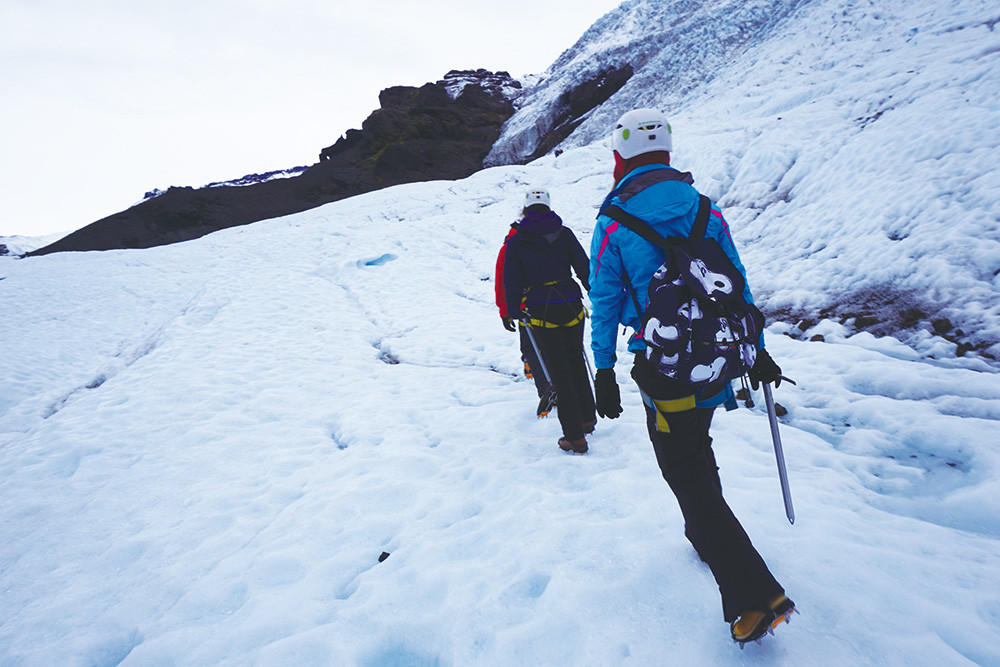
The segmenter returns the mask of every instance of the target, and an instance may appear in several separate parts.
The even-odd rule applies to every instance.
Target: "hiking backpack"
[[[673,381],[699,389],[711,384],[732,380],[743,375],[753,366],[764,319],[758,308],[743,298],[745,279],[715,240],[705,236],[711,203],[707,197],[700,195],[698,212],[689,237],[662,237],[644,221],[615,205],[606,207],[602,212],[664,250],[665,260],[650,280],[647,306],[644,313],[625,275],[625,281],[642,316],[642,337],[647,347],[645,355],[653,370]]]

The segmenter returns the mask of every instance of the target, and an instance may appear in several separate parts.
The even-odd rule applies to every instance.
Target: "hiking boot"
[[[731,634],[733,639],[740,644],[741,650],[745,643],[759,640],[765,633],[769,633],[781,622],[789,623],[792,612],[796,614],[793,602],[783,594],[771,601],[766,610],[752,610],[742,613],[736,620],[731,623]]]
[[[591,434],[594,432],[596,425],[596,421],[586,422],[583,425],[584,434],[587,435]]]
[[[579,440],[571,441],[564,437],[559,439],[558,443],[560,448],[564,451],[573,451],[574,453],[583,454],[588,451],[588,446],[585,438],[580,438]]]

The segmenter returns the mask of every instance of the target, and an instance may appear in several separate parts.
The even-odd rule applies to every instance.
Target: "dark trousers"
[[[660,414],[668,423],[669,433],[658,430],[655,410],[647,405],[647,426],[661,472],[677,499],[685,521],[685,534],[701,558],[710,568],[720,588],[725,621],[731,622],[744,612],[755,609],[766,609],[768,603],[784,592],[767,567],[723,497],[721,484],[709,434],[714,408],[698,408]]]
[[[536,353],[523,324],[518,324],[522,360],[529,366],[539,399],[543,396],[550,386],[540,365]]]
[[[565,438],[574,441],[584,437],[584,424],[596,421],[595,403],[584,356],[583,344],[584,320],[573,326],[548,328],[533,327],[532,332],[539,347],[544,365],[549,374],[549,380],[555,387],[557,398],[557,415]]]

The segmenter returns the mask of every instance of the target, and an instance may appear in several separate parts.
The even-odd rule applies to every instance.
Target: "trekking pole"
[[[767,408],[768,415],[773,443],[786,515],[790,523],[794,524],[794,515],[782,446],[778,429],[778,424],[770,384],[762,383],[763,391]]]

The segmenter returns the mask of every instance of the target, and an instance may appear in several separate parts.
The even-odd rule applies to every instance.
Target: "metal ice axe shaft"
[[[763,390],[769,419],[771,432],[786,515],[790,523],[794,524],[794,515],[782,446],[778,429],[778,424],[770,384],[762,383]]]
[[[592,384],[596,383],[595,382],[595,378],[594,374],[588,354],[586,348],[584,348],[583,353],[584,358],[586,363]]]
[[[522,325],[526,331],[533,348],[534,348],[535,352],[544,375],[547,382],[552,386],[552,380],[550,375],[548,372],[539,347],[532,332],[530,325],[522,321]]]

